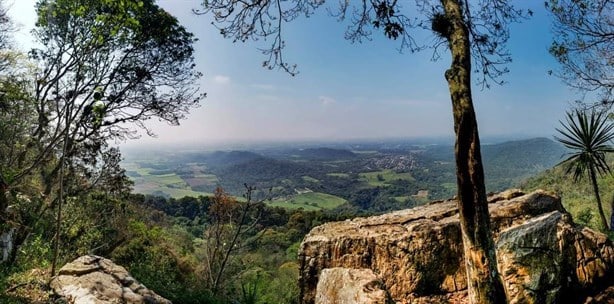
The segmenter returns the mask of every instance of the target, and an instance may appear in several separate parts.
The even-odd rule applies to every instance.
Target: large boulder
[[[65,299],[68,303],[83,304],[97,304],[116,303],[135,304],[139,303],[154,304],[172,304],[169,300],[163,298],[136,281],[123,267],[115,264],[110,260],[99,256],[89,255],[80,257],[64,266],[59,270],[58,275],[49,283],[54,292]]]
[[[411,209],[398,211],[378,216],[328,223],[314,228],[305,238],[299,250],[301,303],[344,303],[344,293],[330,293],[322,281],[329,276],[329,269],[335,269],[335,273],[349,273],[353,270],[368,270],[375,275],[368,280],[382,283],[377,285],[395,303],[466,303],[467,284],[465,274],[462,243],[456,200],[446,200]],[[614,279],[614,251],[611,243],[605,235],[574,224],[557,196],[541,190],[528,194],[513,190],[489,196],[489,209],[497,253],[498,265],[510,303],[581,303],[587,295],[609,283]],[[378,303],[366,301],[353,303]]]

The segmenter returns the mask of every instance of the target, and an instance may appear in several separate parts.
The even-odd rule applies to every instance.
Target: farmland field
[[[311,210],[332,209],[346,203],[346,200],[336,196],[324,193],[314,192],[309,192],[296,195],[291,198],[287,199],[274,199],[266,204],[273,207],[280,207],[290,209],[295,209],[302,208],[306,210]]]
[[[150,194],[180,198],[186,196],[191,196],[195,197],[203,195],[210,195],[211,193],[200,191],[195,191],[191,188],[191,184],[194,183],[198,184],[201,180],[205,181],[201,183],[212,182],[217,179],[215,176],[205,175],[186,180],[183,179],[175,173],[159,174],[153,174],[161,171],[152,168],[142,167],[136,163],[126,163],[124,166],[128,172],[128,174],[135,183],[134,192],[145,194]]]
[[[381,170],[383,171],[368,172],[359,174],[361,175],[359,176],[371,186],[377,187],[388,186],[392,182],[396,180],[414,180],[410,173],[397,173],[391,170]]]

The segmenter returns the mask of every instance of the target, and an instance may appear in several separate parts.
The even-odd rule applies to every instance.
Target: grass
[[[349,178],[349,174],[345,173],[328,173],[327,175],[332,177],[345,178]]]
[[[398,202],[402,203],[409,199],[412,196],[397,196],[392,198],[394,199],[394,200]]]
[[[288,199],[273,200],[267,203],[269,206],[276,207],[280,207],[288,209],[296,209],[303,208],[304,210],[311,211],[325,209],[332,209],[341,205],[347,202],[345,199],[332,195],[324,193],[316,192],[310,192],[293,196],[292,198]]]
[[[392,182],[396,180],[404,180],[413,181],[414,179],[410,173],[397,173],[391,170],[381,170],[383,171],[368,172],[359,174],[362,180],[367,182],[370,186],[377,187],[384,187],[388,185]]]

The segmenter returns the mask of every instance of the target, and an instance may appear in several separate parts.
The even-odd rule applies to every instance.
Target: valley
[[[127,152],[123,164],[128,176],[134,181],[134,191],[141,194],[178,198],[185,196],[209,196],[218,187],[239,198],[243,195],[246,185],[256,187],[255,198],[266,200],[268,205],[291,209],[318,210],[336,208],[346,204],[358,210],[381,211],[411,207],[430,201],[448,198],[455,195],[456,187],[454,168],[453,146],[446,144],[430,144],[407,141],[390,141],[379,143],[368,143],[356,142],[299,146],[289,144],[238,150],[209,150],[185,149]],[[562,146],[545,137],[483,145],[482,152],[484,157],[487,192],[496,192],[516,185],[525,179],[557,164],[565,152]]]

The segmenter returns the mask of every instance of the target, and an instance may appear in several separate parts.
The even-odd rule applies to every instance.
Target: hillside
[[[501,191],[520,183],[525,179],[552,167],[560,162],[566,151],[563,146],[547,138],[534,138],[522,140],[508,141],[503,143],[483,145],[481,150],[484,164],[487,191],[492,192]],[[451,183],[455,186],[453,146],[436,145],[427,147],[424,152],[425,158],[434,164],[433,168],[438,170],[442,176],[435,177],[441,179],[445,175],[448,179],[441,184],[446,187]]]
[[[559,166],[545,171],[535,176],[530,178],[521,184],[522,189],[531,190],[543,188],[554,192],[561,196],[563,205],[572,215],[576,222],[589,226],[596,229],[601,229],[595,198],[590,182],[586,177],[577,182],[572,179],[570,175],[566,175],[563,166]],[[611,210],[610,205],[614,205],[614,175],[598,176],[598,183],[601,195],[602,202],[607,219],[610,219]],[[609,155],[608,161],[610,168],[614,167],[614,155]]]
[[[560,162],[566,152],[565,148],[558,143],[546,138],[535,138],[533,139],[512,141],[491,145],[484,145],[482,151],[485,173],[487,180],[489,191],[500,191],[520,182],[524,179],[534,175],[547,169],[551,168]]]

